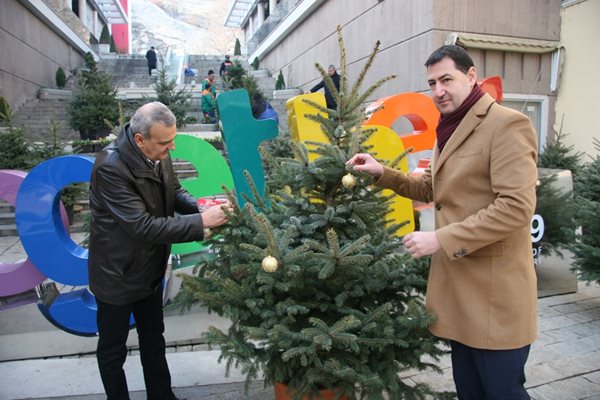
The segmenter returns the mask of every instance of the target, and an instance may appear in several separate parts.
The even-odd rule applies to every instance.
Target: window
[[[541,152],[545,145],[548,132],[548,120],[549,116],[548,105],[548,96],[535,95],[509,94],[505,93],[503,102],[501,104],[507,107],[521,112],[529,117],[538,135],[538,151]]]

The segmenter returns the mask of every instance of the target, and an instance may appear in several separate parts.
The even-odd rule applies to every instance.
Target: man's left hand
[[[418,258],[432,254],[441,248],[435,232],[427,231],[429,232],[413,232],[404,236],[403,243],[406,249],[413,258]]]

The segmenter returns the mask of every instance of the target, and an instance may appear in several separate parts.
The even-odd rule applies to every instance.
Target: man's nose
[[[432,93],[433,97],[442,97],[445,93],[445,91],[441,85],[435,85],[432,90]]]

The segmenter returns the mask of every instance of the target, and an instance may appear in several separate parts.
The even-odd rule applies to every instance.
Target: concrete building
[[[99,38],[103,26],[113,24],[128,24],[129,20],[119,0],[2,0],[0,5],[0,96],[4,97],[15,112],[28,99],[36,98],[40,88],[55,88],[55,75],[58,67],[62,67],[67,74],[83,64],[83,56],[90,51],[96,54],[100,50],[89,41]]]
[[[474,60],[480,78],[497,75],[502,78],[504,93],[504,104],[522,111],[531,118],[539,134],[541,148],[552,133],[557,92],[553,85],[558,75],[557,55],[560,44],[561,0],[509,0],[500,2],[492,0],[368,0],[354,1],[332,0],[233,0],[226,22],[227,26],[240,26],[244,31],[249,63],[258,56],[261,66],[269,69],[274,76],[282,71],[288,87],[297,87],[307,90],[321,79],[314,65],[315,61],[325,67],[330,64],[339,65],[340,58],[337,41],[336,28],[339,24],[343,29],[349,78],[353,82],[377,40],[381,41],[380,51],[364,84],[364,89],[385,76],[396,74],[398,78],[380,88],[371,100],[403,92],[427,92],[426,70],[423,64],[430,53],[444,43],[456,43],[465,47]]]
[[[596,114],[600,109],[600,97],[596,95],[593,80],[597,73],[597,69],[600,64],[600,53],[594,38],[600,38],[600,25],[598,21],[600,14],[600,0],[570,0],[563,2],[561,13],[561,55],[560,59],[561,71],[558,81],[558,94],[556,104],[554,129],[558,132],[562,129],[565,144],[573,146],[575,150],[585,153],[584,161],[589,161],[589,156],[599,155],[598,149],[594,147],[593,138],[600,139],[600,121]]]

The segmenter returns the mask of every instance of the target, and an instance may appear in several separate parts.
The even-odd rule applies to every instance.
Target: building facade
[[[600,109],[600,97],[596,95],[593,89],[593,80],[600,62],[600,52],[594,49],[593,38],[600,38],[600,25],[597,20],[600,15],[600,0],[571,0],[563,2],[561,13],[561,42],[560,73],[557,83],[559,89],[556,104],[556,115],[554,130],[563,133],[563,142],[569,146],[573,146],[574,150],[585,154],[583,161],[590,161],[589,156],[594,156],[600,154],[600,150],[594,146],[594,138],[600,139],[600,121],[596,114]]]
[[[92,44],[99,37],[104,25],[129,22],[119,0],[2,0],[0,4],[0,48],[2,53],[0,57],[0,96],[4,97],[15,112],[28,99],[36,98],[40,88],[55,88],[55,75],[59,66],[68,74],[83,64],[84,55],[88,52],[97,53],[99,49]]]
[[[561,0],[509,0],[500,2],[492,0],[370,0],[354,1],[332,0],[234,0],[226,21],[227,26],[239,26],[243,29],[249,62],[258,57],[261,65],[269,69],[274,76],[282,71],[288,87],[297,87],[307,90],[322,78],[314,67],[315,62],[325,67],[330,64],[339,65],[340,59],[336,31],[338,25],[343,28],[349,78],[353,82],[377,40],[381,41],[380,50],[364,86],[368,87],[382,77],[394,74],[399,77],[381,88],[375,93],[376,98],[404,92],[428,92],[426,70],[423,64],[431,52],[445,43],[456,43],[465,47],[474,60],[480,78],[499,75],[502,79],[506,105],[520,110],[530,116],[539,133],[541,148],[551,135],[557,91],[551,85],[557,74],[557,65],[553,64],[560,46]]]

